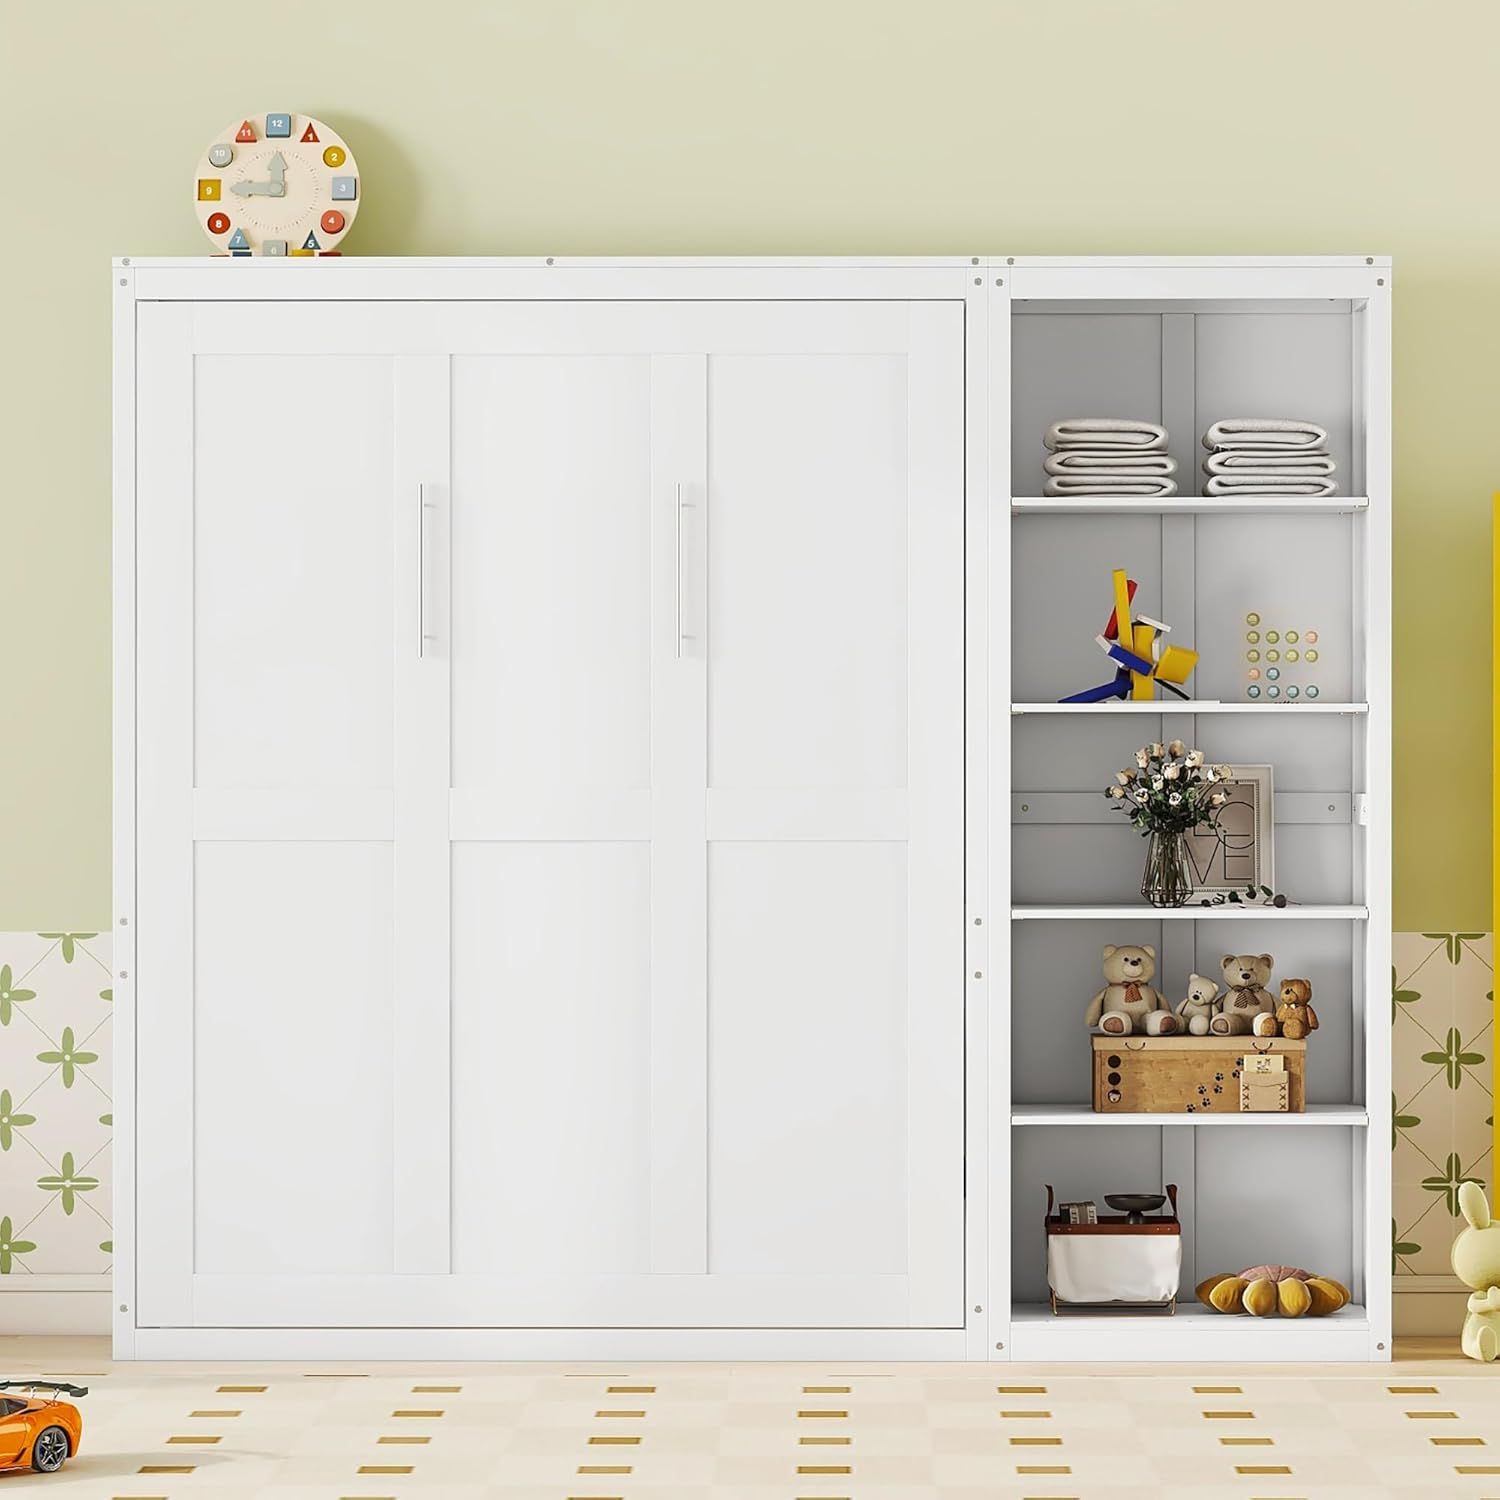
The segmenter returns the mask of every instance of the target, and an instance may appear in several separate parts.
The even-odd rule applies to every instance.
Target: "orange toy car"
[[[88,1394],[86,1387],[37,1379],[0,1381],[0,1393],[19,1391],[25,1395],[0,1394],[0,1470],[28,1468],[44,1473],[57,1472],[78,1450],[82,1427],[81,1415],[75,1406],[58,1398],[57,1392],[76,1398]]]

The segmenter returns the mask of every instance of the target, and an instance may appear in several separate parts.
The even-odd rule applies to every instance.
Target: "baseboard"
[[[25,1278],[27,1284],[18,1286],[12,1280],[0,1285],[0,1335],[25,1334],[108,1334],[111,1326],[110,1304],[111,1292],[108,1276],[38,1276]]]
[[[1466,1314],[1469,1289],[1451,1275],[1422,1275],[1395,1277],[1393,1301],[1393,1331],[1396,1337],[1426,1336],[1450,1336],[1457,1342]]]

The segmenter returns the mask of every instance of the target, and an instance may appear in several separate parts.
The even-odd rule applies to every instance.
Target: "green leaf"
[[[61,951],[64,962],[71,964],[76,956],[76,943],[94,938],[99,934],[93,932],[50,932],[37,934],[44,939],[56,940],[61,942]]]
[[[71,1088],[75,1080],[77,1066],[85,1066],[98,1060],[98,1053],[78,1050],[72,1027],[65,1027],[60,1050],[50,1050],[37,1054],[37,1059],[42,1062],[61,1066],[64,1088]]]
[[[1393,1091],[1392,1096],[1392,1150],[1397,1146],[1398,1132],[1415,1128],[1421,1124],[1421,1118],[1414,1115],[1399,1113],[1396,1098]]]
[[[1425,1177],[1421,1183],[1425,1190],[1442,1195],[1450,1217],[1458,1218],[1457,1192],[1461,1184],[1466,1181],[1482,1181],[1463,1170],[1457,1153],[1450,1152],[1447,1158],[1444,1174]]]
[[[1463,944],[1467,942],[1475,942],[1480,940],[1485,934],[1472,932],[1442,933],[1438,932],[1430,933],[1425,932],[1421,935],[1431,940],[1440,941],[1444,944],[1445,952],[1449,962],[1456,965],[1461,961]]]
[[[1441,1052],[1426,1052],[1421,1055],[1421,1060],[1444,1068],[1448,1087],[1454,1090],[1458,1089],[1462,1080],[1464,1068],[1479,1066],[1485,1062],[1484,1055],[1465,1049],[1457,1027],[1450,1027],[1447,1034],[1445,1050]]]
[[[12,1270],[12,1256],[30,1253],[37,1249],[34,1242],[15,1239],[11,1218],[7,1215],[0,1219],[0,1274],[10,1274]]]
[[[13,1141],[13,1129],[35,1124],[35,1116],[17,1112],[14,1106],[10,1090],[0,1090],[0,1151],[10,1151]]]
[[[9,1025],[11,1018],[11,1007],[13,1003],[21,1003],[35,998],[35,991],[16,987],[11,968],[9,964],[0,966],[0,1025]]]
[[[59,1193],[64,1213],[70,1217],[74,1210],[77,1193],[92,1191],[98,1187],[99,1181],[96,1177],[79,1175],[76,1171],[73,1152],[64,1152],[60,1173],[47,1175],[37,1179],[37,1185],[41,1190]]]
[[[1397,1007],[1403,1004],[1412,1004],[1421,999],[1421,993],[1416,991],[1398,987],[1396,971],[1393,965],[1391,972],[1392,996],[1392,1019],[1393,1025],[1398,1014]]]

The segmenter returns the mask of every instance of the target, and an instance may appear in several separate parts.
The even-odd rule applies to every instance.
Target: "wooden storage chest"
[[[1229,1037],[1139,1037],[1091,1036],[1093,1068],[1092,1109],[1102,1113],[1240,1113],[1240,1058],[1251,1053],[1282,1056],[1287,1076],[1289,1113],[1305,1110],[1306,1041],[1241,1035]]]

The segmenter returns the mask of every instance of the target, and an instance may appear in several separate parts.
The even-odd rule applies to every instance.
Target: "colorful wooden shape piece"
[[[324,232],[331,234],[337,234],[345,228],[346,220],[344,214],[336,209],[331,209],[324,212],[320,219],[320,226]]]
[[[1114,605],[1114,619],[1116,626],[1115,639],[1121,642],[1128,642],[1134,640],[1130,612],[1130,604],[1133,596],[1126,573],[1123,569],[1112,570]]]
[[[357,179],[353,176],[334,176],[331,180],[331,195],[334,200],[354,200],[357,195]]]
[[[1143,620],[1137,620],[1133,628],[1133,643],[1136,654],[1144,660],[1153,661],[1153,645],[1157,632],[1151,624]],[[1137,701],[1151,701],[1154,697],[1152,674],[1133,673],[1131,698]]]
[[[231,256],[236,258],[245,257],[251,257],[252,251],[248,248],[236,249],[230,252]]]
[[[291,115],[282,113],[275,113],[266,115],[265,126],[265,138],[288,138],[291,133]]]
[[[228,231],[231,222],[227,215],[221,212],[215,212],[207,218],[207,227],[211,233],[218,235]]]
[[[1155,666],[1155,676],[1159,682],[1174,684],[1184,684],[1198,663],[1199,655],[1195,650],[1175,645],[1167,645]]]
[[[288,252],[288,242],[280,239],[270,239],[263,242],[262,254],[266,256],[285,257]]]
[[[208,154],[209,161],[215,168],[225,168],[234,161],[234,151],[232,146],[226,143],[219,143],[211,147]]]
[[[310,249],[298,247],[290,249],[289,254],[292,257],[313,257],[315,252]]]
[[[221,179],[215,178],[197,180],[197,196],[199,201],[221,201]]]
[[[321,247],[313,231],[309,233],[301,248],[305,251],[314,252],[320,249]]]
[[[258,139],[253,125],[248,119],[243,121],[235,136],[235,142],[240,143],[255,143]]]
[[[329,251],[318,251],[319,258],[336,257],[342,256],[343,252],[336,250]]]
[[[343,165],[346,158],[346,152],[340,147],[336,145],[330,145],[323,154],[323,161],[329,167],[335,169]]]
[[[249,242],[242,229],[236,229],[228,242],[228,247],[231,251],[240,250],[246,250],[250,248]]]
[[[312,123],[309,123],[306,128],[300,139],[300,143],[318,143],[320,139],[317,134]]]
[[[1153,665],[1150,661],[1139,656],[1133,651],[1100,635],[1095,640],[1102,650],[1118,665],[1125,668],[1130,672],[1143,674],[1149,677],[1153,670]]]
[[[1110,639],[1118,639],[1118,618],[1117,613],[1113,609],[1104,632],[1105,636]],[[1138,587],[1134,580],[1127,580],[1127,603],[1133,601]]]
[[[1093,703],[1126,698],[1129,692],[1130,674],[1122,669],[1113,681],[1058,700],[1063,703]]]

